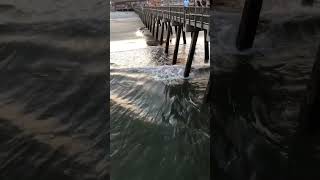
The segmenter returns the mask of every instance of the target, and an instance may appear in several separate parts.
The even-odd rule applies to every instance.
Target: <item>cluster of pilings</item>
[[[175,31],[176,36],[176,40],[173,54],[173,58],[172,63],[173,65],[177,63],[180,41],[181,35],[183,39],[183,44],[187,44],[186,37],[186,33],[191,31],[191,42],[188,55],[184,73],[184,77],[188,77],[190,73],[193,59],[194,57],[198,36],[200,31],[204,31],[204,50],[205,52],[204,61],[206,64],[209,60],[209,49],[208,34],[206,29],[201,28],[185,23],[186,21],[190,22],[190,18],[187,20],[185,15],[179,18],[179,20],[170,18],[169,16],[167,17],[160,13],[156,13],[151,10],[139,10],[141,11],[136,11],[145,25],[150,31],[155,39],[161,44],[165,43],[165,53],[169,54],[170,37],[173,36],[173,26]],[[181,12],[171,12],[174,13],[183,13]],[[158,35],[160,31],[160,36]],[[160,30],[161,27],[161,32]]]

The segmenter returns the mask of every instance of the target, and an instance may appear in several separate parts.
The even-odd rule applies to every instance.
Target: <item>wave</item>
[[[50,180],[57,179],[106,179],[110,171],[110,160],[108,156],[110,146],[107,142],[109,121],[105,107],[107,99],[105,91],[109,85],[106,81],[107,68],[106,64],[108,21],[103,19],[106,17],[105,1],[100,0],[92,1],[73,0],[59,1],[46,0],[34,1],[9,1],[5,0],[0,3],[0,73],[1,77],[0,94],[0,126],[2,137],[0,141],[0,179],[46,179]]]
[[[32,34],[45,34],[53,36],[66,37],[96,37],[107,38],[107,25],[106,20],[96,19],[73,19],[71,20],[57,21],[39,22],[25,23],[9,22],[0,24],[0,31],[2,35],[9,34],[29,35]]]

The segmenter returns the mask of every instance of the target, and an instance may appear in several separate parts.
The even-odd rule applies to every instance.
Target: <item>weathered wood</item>
[[[184,75],[184,77],[188,77],[191,70],[192,63],[195,51],[197,41],[198,37],[199,31],[196,31],[192,33],[192,38],[190,47],[188,56],[186,65]]]
[[[209,43],[207,39],[207,30],[204,30],[204,43],[205,57],[205,62],[206,64],[209,60]]]
[[[179,46],[180,39],[182,28],[182,27],[181,25],[177,27],[176,25],[175,27],[179,28],[178,29],[177,31],[176,40],[175,47],[173,57],[173,64],[172,62],[173,66],[175,63],[176,65],[177,59],[178,54]]]
[[[239,27],[239,29],[236,41],[236,46],[239,50],[243,50],[247,49],[252,48],[256,32],[256,30],[258,26],[259,18],[262,6],[263,0],[246,0],[244,6],[242,14],[241,21]]]
[[[163,21],[162,22],[161,31],[160,40],[160,44],[163,44],[163,37],[164,31],[164,27],[166,23]]]
[[[184,30],[182,33],[183,39],[183,43],[186,44],[186,35]]]
[[[165,53],[168,53],[169,44],[170,40],[171,30],[170,22],[167,22],[168,26],[168,30],[166,40]]]

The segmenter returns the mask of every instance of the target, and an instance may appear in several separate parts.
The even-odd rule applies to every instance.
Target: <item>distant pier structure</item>
[[[144,6],[142,5],[146,4],[146,0],[111,0],[110,3],[110,9],[114,11],[133,11],[133,7],[136,6]]]
[[[169,44],[170,36],[173,35],[173,29],[175,30],[176,36],[175,48],[174,49],[172,64],[176,64],[179,50],[180,41],[180,37],[182,36],[184,44],[186,44],[186,32],[191,32],[192,39],[190,46],[184,73],[184,77],[188,77],[190,73],[193,59],[195,52],[198,36],[200,31],[204,31],[205,36],[204,37],[205,56],[204,61],[207,62],[209,61],[209,19],[210,21],[209,8],[207,7],[190,7],[185,9],[183,6],[155,6],[151,7],[134,7],[135,12],[139,15],[141,20],[150,31],[156,40],[163,44],[165,39],[165,52],[168,53],[169,49]],[[163,36],[166,30],[166,37]]]

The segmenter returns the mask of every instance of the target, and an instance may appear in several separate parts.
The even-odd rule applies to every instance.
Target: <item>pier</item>
[[[168,53],[170,36],[173,35],[173,26],[176,34],[176,39],[172,63],[173,65],[177,63],[178,53],[180,42],[180,37],[182,36],[184,44],[186,44],[186,32],[191,32],[191,37],[192,37],[186,65],[184,73],[184,77],[188,77],[190,73],[193,59],[196,47],[198,36],[200,31],[204,31],[205,36],[204,38],[205,56],[204,61],[207,63],[209,60],[209,32],[209,23],[210,17],[209,12],[209,8],[205,7],[190,7],[186,9],[182,6],[163,6],[159,7],[145,7],[141,8],[137,7],[134,8],[135,12],[137,13],[144,24],[150,31],[155,39],[159,41],[161,45],[164,43],[164,33],[166,30],[165,45],[165,53]]]

